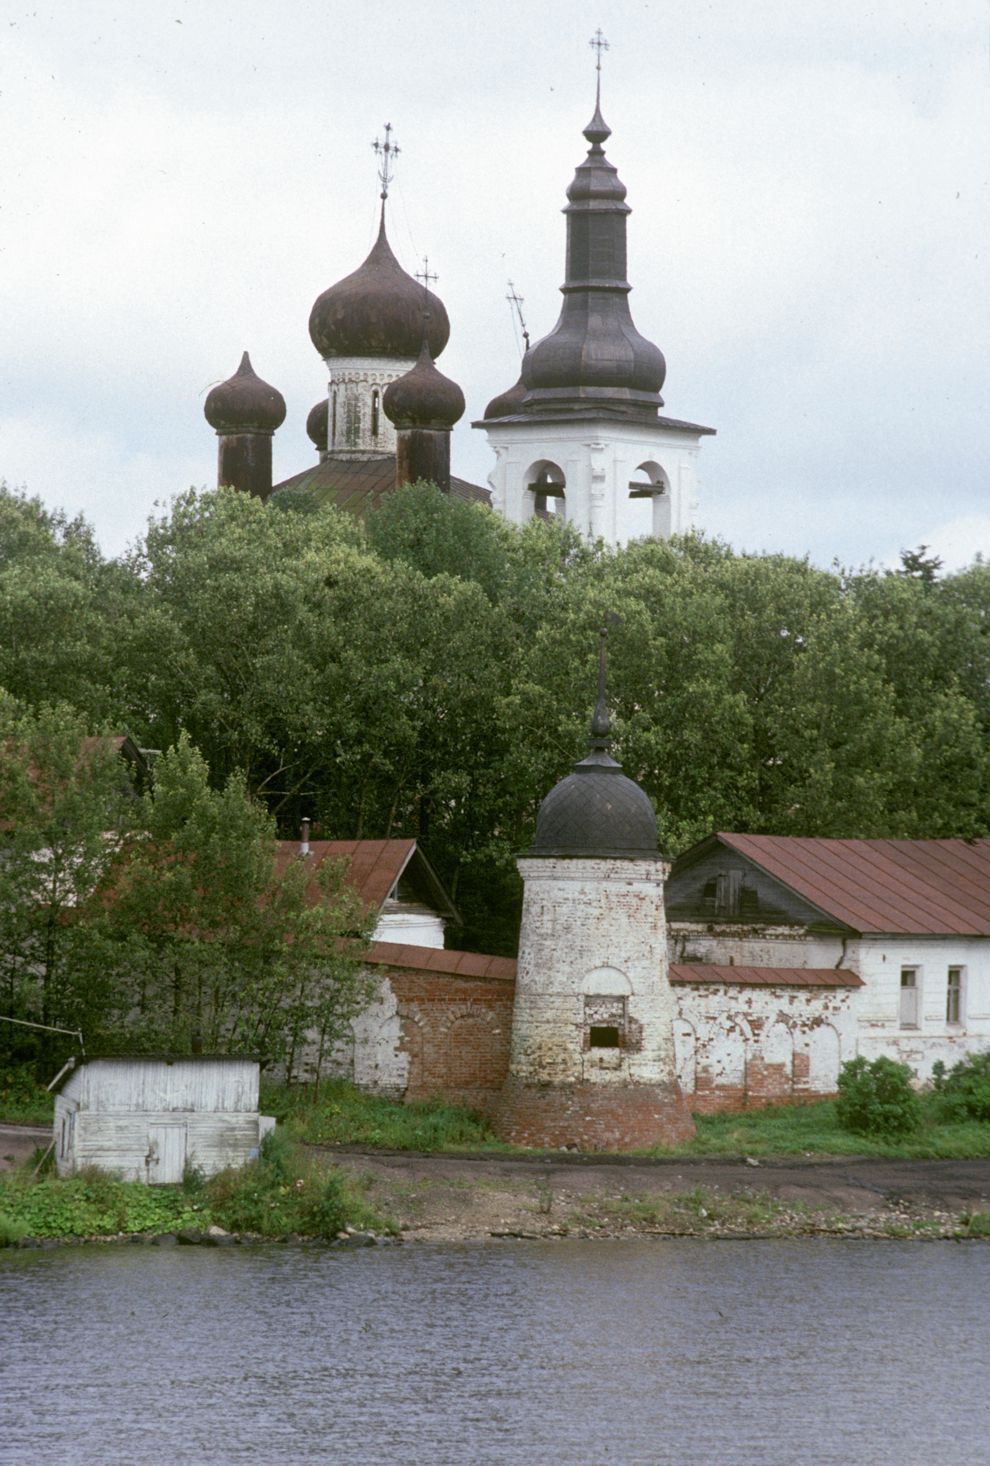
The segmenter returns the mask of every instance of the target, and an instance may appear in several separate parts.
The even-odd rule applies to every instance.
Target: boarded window
[[[948,968],[947,981],[946,1010],[946,1022],[951,1025],[957,1025],[962,1023],[963,967],[952,966]]]
[[[716,914],[722,916],[734,916],[740,913],[742,885],[742,871],[726,871],[718,874],[716,886]]]
[[[920,997],[919,970],[914,967],[902,967],[900,975],[900,1027],[915,1029],[919,1027]]]

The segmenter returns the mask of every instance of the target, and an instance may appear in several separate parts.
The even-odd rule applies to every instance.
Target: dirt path
[[[614,1235],[635,1230],[715,1235],[850,1232],[868,1235],[969,1235],[973,1213],[990,1214],[990,1161],[782,1160],[646,1160],[624,1157],[592,1158],[553,1154],[533,1157],[425,1155],[326,1147],[317,1153],[366,1180],[370,1200],[394,1217],[406,1237],[430,1240],[470,1240],[493,1236]]]

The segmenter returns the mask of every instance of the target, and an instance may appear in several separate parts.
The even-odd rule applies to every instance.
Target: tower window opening
[[[621,1034],[619,1027],[614,1025],[591,1025],[589,1033],[589,1048],[597,1048],[616,1049],[622,1047]]]
[[[331,412],[330,447],[336,446],[337,434],[337,391],[335,387],[331,394]]]
[[[377,438],[379,433],[380,413],[380,391],[376,387],[371,394],[371,434],[372,438]]]

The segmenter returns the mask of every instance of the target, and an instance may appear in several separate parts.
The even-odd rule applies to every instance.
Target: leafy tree
[[[256,1052],[292,1064],[308,1034],[316,1033],[322,1054],[339,1037],[366,993],[360,965],[372,919],[345,880],[346,870],[328,865],[314,884],[302,860],[278,870],[274,823],[262,807],[248,796],[242,775],[234,773],[220,791],[210,787],[205,761],[185,736],[159,761],[154,786],[143,799],[140,831],[127,843],[100,926],[104,955],[118,977],[116,1023],[126,1046],[185,1048],[196,1033],[210,1052]]]
[[[920,1099],[911,1084],[912,1074],[910,1067],[881,1055],[870,1062],[859,1056],[841,1065],[835,1114],[841,1127],[854,1133],[883,1138],[893,1138],[910,1133],[918,1127],[921,1117]]]

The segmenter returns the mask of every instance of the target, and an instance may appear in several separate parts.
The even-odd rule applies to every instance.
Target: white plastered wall
[[[554,506],[590,540],[602,539],[609,545],[624,545],[633,539],[654,536],[664,538],[690,531],[696,520],[699,483],[698,466],[700,435],[689,431],[604,419],[597,422],[546,422],[534,421],[484,424],[497,463],[488,477],[494,508],[513,524],[523,524],[534,515],[535,495],[527,486],[533,481],[535,464],[553,464],[560,470],[565,484],[563,500],[557,499]],[[654,481],[661,492],[653,499],[630,499],[630,483],[636,481],[643,487]]]

